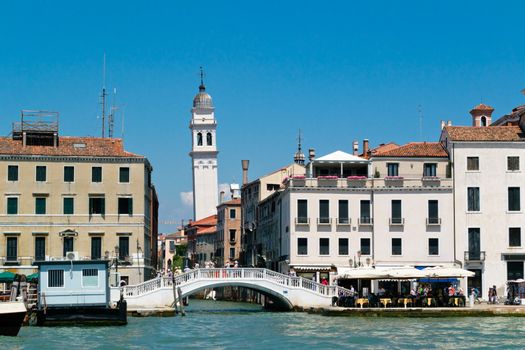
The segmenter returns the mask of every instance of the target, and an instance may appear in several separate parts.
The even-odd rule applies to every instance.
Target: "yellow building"
[[[152,167],[146,157],[125,151],[121,139],[86,137],[58,137],[58,113],[22,113],[22,122],[14,124],[12,137],[0,137],[0,195],[4,198],[0,198],[0,271],[5,270],[27,274],[36,271],[35,262],[45,260],[76,259],[108,259],[119,263],[114,267],[128,283],[134,284],[150,278],[155,273],[156,259],[158,202],[154,187],[151,182]]]

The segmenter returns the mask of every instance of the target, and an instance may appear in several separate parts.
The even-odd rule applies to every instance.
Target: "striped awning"
[[[305,272],[324,271],[329,271],[332,269],[332,265],[291,265],[291,269],[292,268],[297,271],[301,272]]]

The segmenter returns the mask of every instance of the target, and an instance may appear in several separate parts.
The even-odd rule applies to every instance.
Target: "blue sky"
[[[180,221],[191,217],[191,208],[183,203],[180,193],[191,191],[190,144],[189,122],[191,104],[199,83],[199,66],[205,66],[207,91],[213,96],[218,122],[219,182],[241,181],[240,159],[250,159],[250,179],[292,162],[298,129],[304,132],[304,148],[315,147],[319,156],[338,149],[350,151],[353,139],[369,138],[372,146],[389,141],[401,143],[420,140],[418,105],[423,106],[423,140],[438,140],[440,119],[452,120],[455,125],[470,123],[468,110],[482,101],[495,107],[494,116],[501,116],[525,101],[519,90],[525,88],[525,29],[521,23],[525,5],[519,2],[443,1],[331,1],[201,1],[119,2],[94,1],[76,2],[3,2],[0,18],[0,133],[8,136],[12,121],[18,120],[20,109],[42,109],[60,111],[61,135],[100,135],[100,108],[98,101],[102,80],[102,56],[107,55],[107,87],[118,91],[117,104],[124,109],[126,150],[146,155],[154,165],[154,179],[161,201],[160,220]],[[163,232],[175,231],[175,225],[160,225]],[[117,120],[117,136],[121,136],[121,122]]]

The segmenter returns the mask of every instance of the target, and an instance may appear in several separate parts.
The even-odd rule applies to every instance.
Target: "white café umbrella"
[[[386,270],[378,270],[372,267],[368,267],[348,268],[342,267],[338,269],[338,278],[347,279],[377,279],[389,277]]]
[[[434,267],[429,267],[424,269],[423,271],[426,272],[428,277],[435,278],[456,278],[471,277],[475,276],[475,273],[461,268],[455,267],[449,267],[438,266]]]
[[[424,278],[428,277],[428,273],[422,270],[420,270],[410,266],[405,266],[401,267],[393,268],[387,270],[388,276],[392,279],[407,279]]]

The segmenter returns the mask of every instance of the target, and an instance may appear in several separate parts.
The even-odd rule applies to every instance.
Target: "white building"
[[[486,299],[489,288],[495,285],[499,295],[504,295],[506,281],[524,277],[525,246],[521,238],[521,233],[525,223],[521,198],[521,186],[525,183],[523,174],[525,154],[524,120],[522,115],[518,125],[498,126],[490,126],[493,108],[482,104],[472,110],[472,126],[445,126],[442,131],[441,141],[448,151],[453,168],[455,193],[454,200],[457,255],[464,261],[464,267],[477,273],[475,277],[469,279],[469,285],[478,287]],[[509,115],[500,119],[508,120]]]
[[[214,109],[211,96],[205,92],[205,87],[201,78],[201,84],[199,87],[199,93],[193,98],[192,119],[189,126],[192,134],[192,150],[189,155],[192,159],[193,187],[194,211],[194,220],[198,220],[216,214],[216,208],[218,204],[217,154],[216,133],[217,124],[214,114]]]

